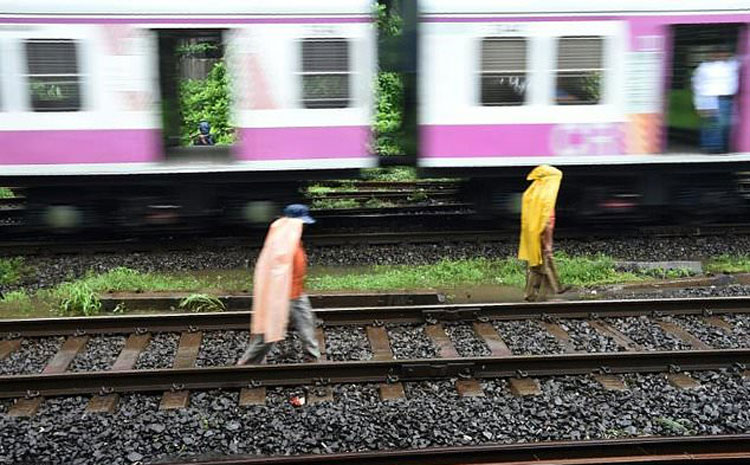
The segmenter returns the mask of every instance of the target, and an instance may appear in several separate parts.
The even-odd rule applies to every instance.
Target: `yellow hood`
[[[540,165],[529,173],[527,180],[533,181],[524,193],[522,201],[521,232],[518,258],[527,261],[531,267],[542,264],[541,236],[551,216],[554,209],[562,177],[562,171],[548,165]]]

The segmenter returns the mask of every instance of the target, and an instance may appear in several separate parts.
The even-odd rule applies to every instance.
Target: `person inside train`
[[[726,153],[730,151],[730,140],[733,116],[734,98],[738,91],[739,72],[740,62],[733,57],[728,48],[720,48],[713,53],[711,59],[700,64],[694,72],[692,80],[693,94],[693,102],[696,110],[701,118],[700,135],[701,148],[708,153]]]
[[[285,206],[282,217],[271,224],[257,262],[254,274],[251,331],[250,342],[245,352],[238,360],[237,365],[260,364],[276,342],[284,340],[290,319],[301,340],[306,361],[316,361],[320,356],[320,351],[315,334],[314,316],[308,296],[304,293],[304,283],[306,275],[307,259],[301,239],[304,225],[314,223],[307,206],[299,204]]]
[[[194,145],[204,145],[211,146],[215,145],[210,125],[207,121],[201,121],[198,128],[199,130],[193,139],[194,141]]]
[[[548,165],[541,165],[533,169],[526,178],[533,183],[524,192],[522,200],[521,231],[518,258],[527,262],[527,271],[524,297],[525,301],[536,301],[544,299],[548,291],[558,294],[566,291],[570,288],[561,286],[555,262],[553,256],[553,233],[555,221],[555,205],[562,177],[562,172],[556,168]]]

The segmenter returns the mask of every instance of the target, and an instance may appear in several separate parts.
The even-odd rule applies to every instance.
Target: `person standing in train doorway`
[[[704,151],[710,153],[726,153],[730,151],[730,141],[734,110],[734,98],[738,91],[740,65],[738,60],[732,56],[728,48],[722,47],[714,52],[710,61],[706,61],[700,64],[694,72],[692,80],[693,94],[693,102],[696,110],[701,118],[700,135],[701,146]]]
[[[555,206],[562,177],[562,172],[556,168],[548,165],[542,165],[533,169],[526,178],[533,183],[524,192],[522,200],[521,231],[518,258],[527,262],[526,284],[523,298],[527,301],[535,301],[543,299],[549,290],[557,294],[565,292],[568,288],[563,288],[560,283],[556,266],[553,256],[553,233],[555,221]]]
[[[285,338],[289,319],[297,331],[301,340],[306,361],[316,361],[320,356],[320,351],[315,334],[315,324],[314,317],[308,296],[304,293],[307,259],[301,239],[304,225],[314,223],[307,206],[299,204],[285,206],[282,217],[271,224],[257,262],[254,274],[251,331],[250,343],[236,365],[255,364],[261,363],[275,343]]]

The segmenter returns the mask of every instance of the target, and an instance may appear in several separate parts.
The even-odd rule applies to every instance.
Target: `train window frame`
[[[351,87],[352,63],[352,40],[345,37],[305,37],[299,41],[300,45],[299,52],[300,71],[298,72],[300,89],[300,105],[306,109],[340,109],[352,107],[354,100]],[[313,43],[344,43],[344,60],[346,64],[345,69],[341,70],[320,69],[306,70],[307,59],[305,55],[306,45]],[[315,77],[329,77],[332,76],[343,76],[343,83],[337,86],[337,90],[344,90],[342,96],[334,96],[312,97],[308,96],[306,82]]]
[[[25,57],[26,72],[25,76],[29,107],[34,112],[81,112],[84,106],[83,102],[84,74],[81,69],[81,40],[66,38],[25,38],[23,42]],[[72,45],[72,51],[68,51],[74,58],[71,68],[64,71],[74,70],[76,72],[40,72],[34,68],[36,64],[32,64],[32,54],[29,46],[34,44],[68,44]],[[33,88],[35,78],[42,82],[48,79],[50,83],[60,84],[74,84],[75,96],[71,99],[66,99],[70,103],[59,105],[51,104],[43,105],[44,100],[35,99]],[[50,64],[42,64],[46,66]]]
[[[566,35],[557,37],[555,50],[556,50],[554,74],[553,104],[557,106],[583,106],[600,105],[605,103],[605,97],[606,87],[605,83],[609,69],[606,64],[607,41],[608,37],[604,35]],[[598,62],[598,66],[571,66],[565,67],[561,66],[561,53],[563,41],[585,41],[598,40],[599,53]],[[558,94],[560,87],[560,76],[567,73],[568,77],[580,78],[589,73],[599,73],[599,80],[597,84],[598,90],[598,98],[595,100],[574,99],[576,100],[564,100]]]
[[[526,105],[529,97],[530,73],[529,63],[530,59],[531,42],[528,37],[522,36],[487,36],[481,38],[479,54],[479,88],[478,97],[479,105],[483,107],[518,107]],[[485,44],[491,42],[511,42],[510,41],[523,42],[523,67],[515,69],[504,69],[502,70],[485,68]],[[485,100],[485,78],[489,75],[518,75],[522,73],[524,80],[524,87],[522,97],[520,101],[510,102],[489,102]]]

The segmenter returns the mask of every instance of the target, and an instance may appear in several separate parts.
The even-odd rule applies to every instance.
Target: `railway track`
[[[169,465],[309,465],[317,464],[400,465],[473,465],[477,464],[516,465],[658,465],[743,464],[750,460],[750,435],[745,434],[709,437],[699,436],[672,438],[644,438],[609,440],[557,441],[496,445],[356,453],[275,457],[227,457],[219,459],[202,459],[196,456],[190,459],[163,463]]]
[[[27,412],[30,405],[37,407],[43,396],[82,395],[114,396],[118,393],[165,391],[178,392],[183,396],[191,389],[242,389],[241,398],[264,402],[265,388],[275,386],[315,386],[330,393],[329,385],[345,383],[380,383],[383,399],[403,397],[402,382],[457,379],[456,389],[464,395],[481,395],[481,379],[507,378],[522,391],[538,390],[533,377],[569,375],[593,375],[605,387],[615,389],[622,384],[617,375],[629,373],[667,373],[675,384],[689,386],[695,382],[684,372],[733,368],[746,377],[750,356],[750,344],[729,348],[715,348],[675,320],[680,317],[696,318],[715,329],[732,332],[732,324],[725,319],[750,314],[750,298],[719,298],[714,299],[687,299],[566,302],[562,303],[461,305],[429,305],[323,309],[315,312],[323,326],[316,331],[322,348],[326,348],[326,331],[336,331],[338,327],[359,327],[366,336],[371,354],[370,360],[333,361],[324,357],[319,363],[280,363],[251,366],[195,367],[203,336],[213,331],[247,331],[250,314],[245,312],[121,316],[0,321],[0,361],[22,348],[24,338],[47,336],[66,336],[66,340],[40,373],[19,374],[0,377],[0,398],[24,398],[17,403],[20,412]],[[495,325],[515,320],[531,320],[538,330],[556,339],[561,353],[533,355],[515,353]],[[128,338],[111,368],[105,371],[69,372],[68,367],[93,336],[127,334]],[[620,331],[616,319],[628,317],[650,318],[652,323],[681,344],[681,350],[651,350]],[[145,350],[152,334],[181,332],[171,368],[132,370],[139,356]],[[591,352],[579,350],[562,323],[564,319],[582,319],[600,334],[611,339],[618,350]],[[392,325],[417,325],[414,330],[434,346],[435,358],[397,357]],[[447,331],[450,324],[468,324],[488,348],[486,356],[463,356]]]

